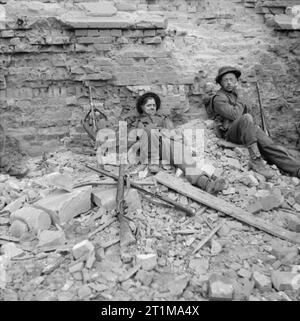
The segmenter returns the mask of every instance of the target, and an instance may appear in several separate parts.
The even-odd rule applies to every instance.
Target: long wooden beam
[[[155,179],[160,183],[176,191],[181,194],[209,207],[219,211],[232,217],[242,222],[275,236],[291,242],[296,244],[300,244],[300,234],[298,233],[292,232],[268,222],[260,218],[255,217],[251,213],[239,208],[232,204],[226,201],[208,193],[198,188],[193,186],[189,183],[181,180],[167,173],[163,172],[159,172],[159,173],[155,175]]]

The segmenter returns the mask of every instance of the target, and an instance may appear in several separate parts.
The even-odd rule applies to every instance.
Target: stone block
[[[89,35],[89,31],[92,31],[89,29],[79,29],[75,30],[75,36],[80,37],[84,36],[88,36]]]
[[[112,48],[111,44],[94,44],[94,48],[98,51],[110,51]]]
[[[247,208],[247,212],[248,211],[253,214],[258,213],[262,210],[263,210],[263,207],[260,201],[258,200],[256,200],[250,204]]]
[[[21,221],[17,220],[14,220],[9,229],[9,233],[14,237],[19,238],[23,235],[28,231],[28,227],[27,224]]]
[[[150,286],[151,282],[152,284],[153,276],[153,272],[149,272],[144,270],[139,270],[137,274],[136,275],[136,280],[140,281],[143,285]]]
[[[144,30],[143,34],[144,34],[145,37],[155,37],[156,35],[156,30]]]
[[[66,193],[62,192],[58,195],[48,197],[37,202],[33,204],[34,207],[42,209],[47,212],[55,223],[63,223],[67,222],[76,216],[80,214],[88,211],[91,207],[91,195],[92,187],[88,186],[90,187],[85,187],[76,189],[70,193]]]
[[[148,254],[138,254],[136,257],[136,264],[141,264],[142,269],[148,271],[152,270],[156,267],[157,263],[157,256],[155,253],[152,253]]]
[[[18,220],[22,221],[28,225],[29,229],[31,229],[36,232],[40,230],[47,230],[51,225],[51,219],[49,215],[43,210],[28,206],[29,207],[24,207],[12,213],[10,217],[10,221],[12,222],[16,220]]]
[[[95,250],[94,246],[91,242],[87,240],[83,240],[83,241],[74,245],[72,249],[72,253],[75,259],[77,259],[85,255],[87,255],[91,253]]]
[[[144,41],[145,44],[159,44],[163,41],[162,40],[160,36],[155,36],[157,37],[145,37],[143,41]]]
[[[275,29],[280,30],[300,30],[300,24],[299,19],[290,16],[285,14],[278,14],[274,16]]]
[[[272,271],[271,273],[271,277],[272,283],[274,287],[277,291],[287,291],[285,290],[294,291],[298,293],[299,293],[300,287],[300,274],[288,272],[276,271]]]
[[[207,272],[209,268],[209,260],[205,258],[195,258],[197,259],[192,259],[189,263],[189,268],[193,270],[196,274],[201,275],[207,273]]]
[[[118,11],[121,11],[132,12],[137,10],[137,5],[133,3],[123,1],[121,2],[116,3],[116,7]]]
[[[120,29],[112,29],[110,32],[111,36],[116,37],[121,37],[122,35],[122,30]]]
[[[69,267],[69,272],[72,273],[78,272],[82,271],[84,264],[82,261],[81,262],[77,262]]]
[[[232,300],[233,298],[234,289],[233,285],[230,280],[227,279],[222,276],[215,274],[213,274],[209,279],[209,300],[215,300],[219,301],[224,300]]]
[[[300,218],[298,216],[291,214],[285,214],[284,217],[285,223],[287,228],[292,231],[295,232],[300,233]]]
[[[253,279],[255,283],[255,287],[257,288],[261,291],[267,291],[271,290],[272,286],[271,279],[267,276],[259,272],[255,271],[252,276]]]
[[[41,247],[53,247],[57,246],[64,245],[66,240],[64,232],[62,231],[42,230],[38,235],[38,239],[39,241],[38,246]]]

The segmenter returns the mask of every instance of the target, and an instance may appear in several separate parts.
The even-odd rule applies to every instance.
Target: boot
[[[248,149],[250,156],[251,159],[249,163],[249,168],[258,173],[262,175],[267,179],[269,179],[273,177],[274,175],[274,173],[265,165],[257,145],[257,143],[254,143],[250,145],[249,144]]]
[[[216,193],[221,191],[227,188],[227,183],[225,179],[221,178],[216,179],[214,180],[205,175],[201,175],[197,180],[196,184],[194,184],[203,190],[209,193]]]

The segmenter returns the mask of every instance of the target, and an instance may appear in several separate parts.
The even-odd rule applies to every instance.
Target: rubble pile
[[[270,235],[249,225],[244,224],[222,213],[190,199],[160,184],[140,165],[133,165],[127,170],[131,180],[143,183],[145,188],[168,197],[195,211],[195,216],[190,216],[157,200],[146,197],[132,188],[126,189],[125,198],[128,204],[129,224],[136,238],[136,243],[127,247],[129,255],[125,262],[120,253],[119,223],[115,210],[116,185],[113,180],[99,175],[87,169],[84,165],[96,166],[96,160],[94,156],[76,154],[67,150],[61,150],[42,158],[33,158],[29,160],[30,174],[21,180],[0,174],[0,289],[0,300],[152,300],[248,300],[253,301],[280,300],[287,301],[300,299],[300,267],[298,246]],[[205,128],[205,167],[212,175],[225,177],[229,180],[228,188],[216,196],[250,212],[255,216],[294,232],[299,232],[300,222],[300,180],[284,176],[274,167],[275,177],[268,182],[259,174],[247,170],[248,151],[240,146],[226,145],[213,134],[210,121],[193,120],[180,128]],[[164,166],[160,169],[182,180],[186,180],[175,168]],[[106,170],[118,173],[118,166],[105,165]],[[87,186],[87,182],[99,182]]]

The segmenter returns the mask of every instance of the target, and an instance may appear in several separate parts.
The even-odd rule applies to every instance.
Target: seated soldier
[[[183,148],[182,136],[175,138],[169,130],[175,129],[172,122],[167,116],[160,113],[159,111],[161,104],[159,96],[151,92],[147,92],[138,98],[136,105],[138,116],[133,126],[142,130],[139,143],[140,149],[141,162],[147,164],[150,158],[151,163],[149,167],[151,171],[155,172],[159,171],[159,163],[161,159],[164,164],[169,164],[177,166],[182,170],[189,181],[194,185],[208,192],[213,193],[220,191],[227,187],[224,178],[214,180],[205,173],[196,168],[196,161],[192,156],[192,151],[185,144]],[[180,160],[177,163],[176,159]]]
[[[274,143],[270,137],[266,135],[264,131],[259,126],[255,125],[253,118],[247,111],[247,107],[238,93],[236,88],[241,71],[233,67],[226,66],[220,68],[217,76],[215,80],[222,87],[213,98],[212,104],[214,116],[218,131],[224,139],[233,143],[245,145],[248,149],[251,159],[249,163],[250,168],[268,178],[274,176],[273,172],[264,163],[263,158],[270,164],[274,164],[282,171],[296,177],[300,177],[300,161],[291,156],[286,149]]]

